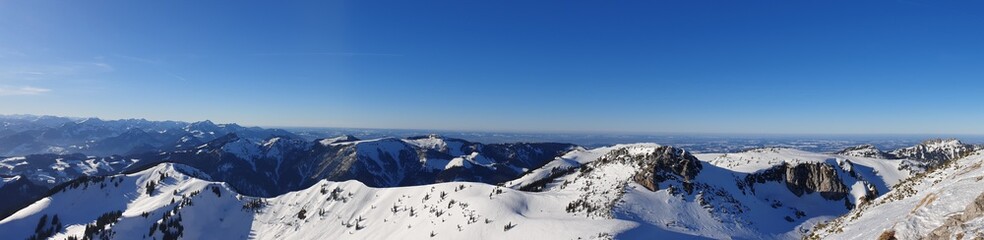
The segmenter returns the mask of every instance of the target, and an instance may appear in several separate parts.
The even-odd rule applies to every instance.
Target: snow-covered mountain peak
[[[282,140],[282,138],[280,137],[274,137],[269,139],[261,145],[263,145],[265,147],[270,147],[276,144]]]
[[[101,124],[106,122],[101,119],[92,117],[93,118],[88,118],[78,121],[78,123],[83,124]]]
[[[964,143],[958,139],[952,138],[942,139],[944,138],[940,138],[936,139],[928,139],[924,141],[920,144],[925,145],[928,147],[955,147],[964,145]]]
[[[178,164],[164,163],[133,173],[99,177],[88,177],[78,179],[56,188],[52,194],[0,221],[0,232],[5,233],[5,238],[18,239],[67,239],[71,237],[79,239],[107,239],[113,236],[124,238],[133,238],[147,235],[150,228],[150,235],[176,237],[182,234],[171,235],[184,229],[195,231],[210,229],[211,224],[192,225],[196,218],[194,213],[185,212],[184,220],[178,212],[186,208],[192,208],[194,212],[208,216],[216,212],[239,208],[237,195],[224,184],[205,181],[197,177],[208,177],[203,175],[195,176],[186,173],[200,174],[193,168]],[[200,237],[215,238],[225,234],[221,231],[213,233],[203,232],[198,235],[184,236],[194,238]],[[139,230],[132,227],[139,224]]]
[[[835,155],[809,152],[791,148],[773,147],[757,148],[735,153],[713,153],[695,154],[699,158],[717,166],[736,171],[750,173],[755,172],[785,163],[791,164],[823,162],[838,158]]]
[[[684,149],[666,146],[652,145],[636,145],[617,148],[595,161],[590,165],[595,166],[606,164],[623,164],[632,165],[638,168],[633,180],[651,190],[659,189],[658,184],[668,180],[675,179],[685,183],[688,183],[697,177],[703,167],[701,161]]]
[[[888,159],[895,158],[892,155],[882,151],[873,145],[869,144],[864,144],[859,146],[849,147],[836,153],[837,154],[845,156],[860,157],[869,158]]]
[[[138,183],[146,183],[155,179],[159,180],[163,178],[172,178],[176,180],[185,180],[190,179],[207,180],[211,178],[209,175],[193,167],[187,165],[175,163],[161,163],[151,167],[131,173],[121,175],[121,176],[134,177],[139,178]]]
[[[467,149],[463,149],[468,145],[472,144],[464,140],[444,137],[436,134],[431,134],[426,136],[419,136],[406,138],[404,141],[420,148],[433,150],[445,153],[454,156],[461,156],[466,154]]]
[[[472,152],[471,154],[465,155],[458,157],[452,159],[445,167],[445,169],[450,169],[456,167],[470,168],[474,165],[485,167],[494,170],[495,168],[494,164],[495,162],[491,159],[482,155],[478,152]]]
[[[193,122],[187,125],[188,128],[214,128],[218,127],[215,123],[210,120],[205,120],[201,121]]]
[[[633,144],[620,144],[612,146],[612,150],[623,150],[626,154],[633,155],[644,155],[653,154],[664,147],[664,146],[654,143],[637,143]],[[679,150],[686,151],[681,149]]]
[[[327,138],[318,140],[318,141],[321,145],[328,146],[335,143],[351,142],[361,140],[351,135],[342,135],[337,137],[331,138]]]
[[[947,161],[958,159],[967,156],[980,149],[979,147],[972,145],[963,143],[956,139],[930,139],[918,145],[906,148],[899,149],[891,152],[892,155],[901,158],[906,158],[923,162],[930,165],[937,165]]]
[[[356,181],[333,182],[322,180],[308,188],[271,198],[248,197],[237,194],[224,185],[188,177],[177,170],[168,169],[173,165],[160,165],[134,174],[88,179],[70,186],[0,222],[0,232],[13,239],[44,238],[65,239],[71,237],[98,239],[103,238],[122,238],[261,239],[460,239],[469,238],[608,239],[612,232],[623,231],[634,226],[630,221],[603,219],[594,220],[572,215],[564,210],[564,194],[530,194],[480,183],[447,183],[401,188],[370,188]],[[79,204],[87,206],[84,210],[75,209]]]

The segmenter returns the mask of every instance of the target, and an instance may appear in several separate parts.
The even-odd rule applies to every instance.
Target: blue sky
[[[265,126],[309,126],[551,132],[726,133],[936,133],[984,134],[984,4],[977,1],[370,1],[237,2],[213,1],[11,1],[0,1],[0,114],[46,114],[86,117],[203,120]]]

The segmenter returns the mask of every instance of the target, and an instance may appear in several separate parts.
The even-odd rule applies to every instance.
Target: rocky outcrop
[[[780,164],[764,171],[752,174],[746,176],[745,183],[754,193],[754,185],[769,182],[784,182],[787,188],[795,195],[800,196],[807,194],[818,193],[824,198],[830,200],[843,200],[849,194],[850,190],[842,181],[834,166],[824,163],[803,163],[792,165],[785,163]]]
[[[967,230],[973,231],[973,229],[964,229],[964,224],[968,222],[984,216],[984,194],[981,194],[972,202],[965,207],[964,211],[950,216],[943,224],[932,231],[929,235],[924,238],[929,239],[959,239],[963,238],[962,233]],[[951,236],[955,234],[957,236]]]
[[[695,157],[685,150],[678,148],[663,146],[654,147],[651,152],[630,154],[629,149],[625,148],[616,149],[599,159],[600,163],[616,161],[635,164],[639,170],[632,178],[632,180],[652,191],[659,190],[659,184],[668,180],[677,180],[683,183],[684,190],[692,194],[692,183],[703,167],[700,161]]]

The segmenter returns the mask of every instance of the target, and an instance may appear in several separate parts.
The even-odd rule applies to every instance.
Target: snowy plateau
[[[436,135],[395,138],[360,139],[354,136],[308,139],[280,131],[213,124],[209,122],[154,124],[137,121],[127,131],[101,121],[99,136],[73,132],[90,142],[102,142],[120,135],[154,139],[134,132],[142,125],[162,127],[152,132],[180,132],[192,145],[157,144],[142,150],[104,156],[45,152],[0,158],[0,191],[3,195],[0,228],[3,239],[978,239],[984,237],[984,156],[980,147],[951,139],[932,140],[886,152],[872,145],[861,145],[830,152],[813,152],[785,147],[759,147],[727,153],[696,153],[683,148],[652,143],[620,144],[592,148],[560,143],[479,143]],[[20,125],[43,132],[86,123],[72,122],[48,126]],[[67,144],[72,141],[35,141],[31,144]]]

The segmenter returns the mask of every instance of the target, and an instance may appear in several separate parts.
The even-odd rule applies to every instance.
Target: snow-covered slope
[[[163,164],[137,173],[79,181],[1,221],[0,230],[9,239],[25,239],[40,233],[42,237],[52,236],[56,239],[86,235],[128,239],[181,237],[191,239],[441,239],[513,239],[520,238],[555,239],[596,238],[634,226],[631,222],[607,219],[594,219],[570,214],[564,210],[564,196],[556,194],[534,194],[478,183],[446,183],[424,186],[379,189],[367,187],[355,181],[339,182],[323,181],[307,189],[272,198],[253,198],[235,194],[224,184],[197,179],[184,174],[190,170],[180,165]]]
[[[654,144],[631,144],[592,149],[568,149],[502,186],[476,182],[448,182],[414,186],[379,188],[366,186],[362,181],[400,181],[414,177],[391,172],[390,168],[406,170],[405,164],[415,164],[423,171],[434,156],[446,156],[447,145],[418,143],[405,139],[380,139],[333,143],[305,142],[306,153],[319,152],[314,148],[336,148],[336,160],[316,165],[314,183],[296,191],[265,198],[241,195],[233,184],[212,181],[223,179],[222,173],[173,163],[158,164],[132,174],[82,178],[55,190],[53,194],[0,221],[0,230],[12,239],[24,239],[36,234],[62,239],[85,234],[130,239],[171,239],[177,237],[197,239],[448,239],[642,239],[656,237],[672,239],[797,239],[817,223],[837,217],[874,199],[911,174],[899,167],[908,160],[889,160],[814,153],[782,148],[757,149],[740,153],[694,155],[682,149]],[[476,145],[475,151],[448,160],[449,169],[480,168],[491,160],[495,169],[525,168],[527,159],[515,157],[538,152],[530,145]],[[238,160],[241,169],[253,169],[240,156],[264,156],[288,141],[278,139],[241,145],[227,145],[241,140],[231,137],[191,152],[223,155],[218,165]],[[362,167],[375,178],[356,181],[331,181],[318,174]],[[256,169],[265,169],[263,161],[258,161]],[[193,162],[211,158],[196,158]]]
[[[693,159],[683,150],[650,144],[630,144],[589,150],[578,149],[504,185],[511,188],[547,192],[578,191],[579,197],[569,203],[569,209],[576,213],[631,221],[640,224],[628,231],[613,234],[620,238],[630,239],[663,236],[674,238],[706,237],[710,238],[797,239],[815,224],[848,212],[854,206],[889,191],[890,187],[911,174],[908,170],[900,170],[899,166],[909,161],[847,157],[830,154],[822,154],[782,148],[757,149],[740,153],[718,154],[699,154]],[[698,158],[705,161],[693,161]]]
[[[406,142],[423,149],[429,149],[455,156],[460,156],[465,155],[465,152],[472,149],[466,149],[471,147],[469,142],[459,139],[447,138],[434,134],[430,135],[426,136],[411,137],[403,140]]]
[[[59,184],[84,176],[115,174],[140,160],[116,156],[108,157],[92,157],[80,154],[61,155],[53,154],[40,154],[21,157],[0,158],[0,176],[12,176],[3,179],[9,183],[0,185],[0,196],[4,196],[0,200],[0,217],[6,216],[26,204],[40,197],[49,189]]]
[[[892,159],[896,157],[880,150],[874,146],[869,144],[862,145],[851,147],[845,149],[837,152],[836,154],[851,157],[876,158],[877,159]]]
[[[407,186],[456,181],[480,182],[496,184],[513,179],[531,169],[538,168],[550,160],[573,149],[575,145],[558,143],[529,143],[489,144],[473,143],[458,139],[443,138],[435,135],[402,139],[391,138],[360,140],[345,136],[333,139],[324,139],[310,142],[295,138],[277,137],[259,141],[230,134],[192,149],[158,153],[151,153],[133,156],[142,160],[137,167],[142,168],[162,162],[174,162],[188,165],[202,170],[217,180],[227,182],[240,192],[248,195],[268,197],[306,188],[323,179],[334,181],[356,180],[373,187],[386,187]]]
[[[977,239],[984,237],[984,173],[984,155],[978,152],[961,159],[947,162],[926,173],[917,175],[900,183],[892,192],[863,205],[846,215],[816,228],[811,238],[822,239]]]
[[[455,151],[461,156],[448,154],[446,148],[423,148],[410,143],[414,140],[389,138],[368,140],[357,140],[345,136],[329,141],[309,141],[288,137],[276,137],[261,139],[240,137],[236,134],[228,134],[212,141],[182,150],[136,154],[125,157],[90,157],[82,154],[64,155],[45,154],[22,157],[0,158],[0,175],[21,176],[33,184],[22,183],[20,188],[0,188],[5,200],[0,201],[0,218],[32,201],[49,188],[82,176],[99,176],[116,174],[127,169],[143,169],[166,161],[189,165],[208,173],[216,180],[226,182],[239,192],[249,195],[269,197],[309,187],[323,179],[335,181],[357,180],[370,186],[385,187],[421,185],[439,182],[460,181],[498,183],[510,180],[530,169],[538,167],[547,161],[572,149],[574,145],[547,143],[483,144],[455,140],[445,140],[437,136],[426,137],[437,141],[456,142],[465,147]]]
[[[894,185],[915,173],[922,171],[906,167],[914,164],[914,160],[902,159],[885,159],[810,152],[788,148],[758,148],[736,153],[728,153],[720,154],[716,153],[702,154],[697,154],[697,157],[717,166],[740,172],[751,173],[783,163],[795,164],[808,163],[824,163],[841,167],[848,171],[852,170],[869,183],[874,185],[880,193],[885,193]]]
[[[126,239],[140,238],[147,235],[149,230],[157,230],[149,225],[158,222],[158,226],[180,217],[170,218],[175,209],[193,209],[196,214],[188,214],[185,219],[181,219],[187,231],[194,231],[200,235],[184,235],[191,238],[210,237],[232,237],[223,231],[208,231],[212,229],[221,230],[242,222],[248,223],[249,219],[228,218],[228,222],[210,218],[214,214],[229,208],[239,208],[237,196],[220,183],[213,183],[191,177],[181,172],[195,172],[195,170],[181,165],[164,164],[133,174],[102,177],[87,177],[76,180],[55,190],[54,194],[39,201],[21,210],[0,222],[0,230],[8,239],[27,239],[31,237],[38,239],[53,236],[57,239],[64,239],[70,236],[82,237],[85,233]],[[174,230],[162,227],[161,230]]]
[[[331,138],[319,139],[318,142],[323,145],[330,145],[336,143],[340,143],[347,142],[356,141],[361,140],[351,135],[341,135],[343,136],[339,136]]]

